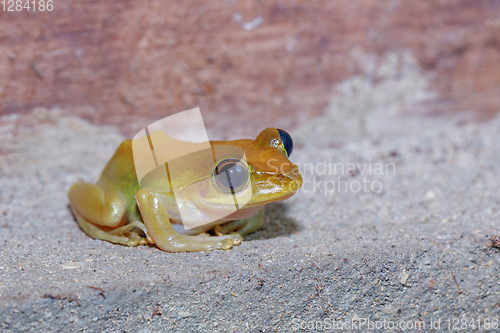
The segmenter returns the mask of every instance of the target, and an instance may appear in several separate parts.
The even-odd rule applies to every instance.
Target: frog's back
[[[138,212],[135,196],[137,192],[140,188],[135,169],[132,148],[132,139],[127,139],[122,142],[111,159],[106,166],[101,175],[100,181],[108,181],[117,187],[124,197],[127,208],[127,215],[133,214],[137,216]]]

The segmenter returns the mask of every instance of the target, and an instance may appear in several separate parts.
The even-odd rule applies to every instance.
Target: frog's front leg
[[[150,188],[143,188],[138,191],[136,195],[136,199],[145,225],[149,235],[160,249],[170,252],[203,251],[207,251],[217,249],[227,250],[236,245],[240,244],[242,239],[240,235],[235,233],[221,236],[191,236],[180,234],[174,230],[169,219],[169,215],[167,209],[167,198],[163,191]]]
[[[250,218],[232,221],[215,227],[214,230],[217,235],[224,235],[229,233],[235,231],[243,237],[246,235],[256,231],[262,228],[264,224],[264,213],[265,207],[255,215]]]

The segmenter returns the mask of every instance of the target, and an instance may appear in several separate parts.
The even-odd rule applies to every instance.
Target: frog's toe
[[[232,240],[230,239],[224,239],[220,241],[220,246],[219,248],[223,250],[228,250],[232,248],[234,244]]]
[[[235,232],[232,232],[228,235],[233,242],[234,245],[238,245],[242,243],[243,238],[239,233]]]
[[[132,245],[131,246],[143,245],[147,245],[149,243],[148,239],[139,235],[135,234],[131,234],[130,236],[131,240],[130,241]]]
[[[131,247],[134,247],[140,245],[147,245],[148,242],[146,238],[140,236],[134,233],[131,233],[128,237],[129,239],[124,245]]]
[[[138,245],[138,241],[133,239],[131,239],[127,241],[124,245],[131,247],[134,247]]]
[[[220,236],[225,235],[224,229],[219,225],[218,225],[214,227],[214,231],[217,236]]]

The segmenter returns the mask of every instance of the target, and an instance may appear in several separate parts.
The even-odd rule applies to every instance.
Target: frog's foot
[[[240,219],[242,220],[237,220],[225,223],[225,224],[215,226],[214,229],[215,234],[220,236],[225,235],[236,230],[240,228],[246,223],[247,223],[247,219]]]
[[[224,235],[221,234],[217,236],[224,236],[221,238],[226,239],[230,239],[233,241],[233,245],[237,245],[241,244],[242,240],[242,236],[235,232],[231,232],[231,233]],[[215,236],[212,236],[208,233],[206,232],[202,232],[204,233],[196,234],[195,236],[202,240],[208,240],[213,238]]]
[[[134,233],[130,233],[127,237],[129,237],[129,240],[125,245],[132,247],[139,245],[147,245],[148,243],[148,242],[146,238],[141,236],[138,234]]]
[[[251,218],[232,221],[224,224],[215,226],[214,230],[217,235],[224,235],[230,232],[235,232],[243,237],[248,234],[256,231],[262,228],[264,223],[264,208]]]
[[[209,240],[214,238],[215,237],[222,239],[227,239],[231,240],[233,245],[237,245],[241,244],[242,240],[242,236],[239,234],[235,232],[231,232],[231,233],[223,235],[213,236],[211,236],[207,233],[199,234],[194,237],[196,237],[201,240]]]
[[[240,243],[242,239],[240,235],[233,233],[221,236],[209,236],[201,235],[191,236],[181,234],[175,231],[170,222],[168,212],[166,208],[168,199],[164,193],[160,190],[143,188],[138,191],[136,195],[137,202],[146,227],[149,234],[159,248],[165,251],[172,252],[201,251],[207,251],[217,249],[227,250]]]
[[[209,251],[217,249],[228,250],[234,246],[241,244],[242,238],[238,233],[232,233],[228,235],[219,236],[201,235],[190,236],[176,233],[175,235],[165,233],[163,234],[154,236],[155,244],[162,250],[170,252],[182,252],[205,251]]]
[[[105,231],[93,224],[87,221],[80,215],[75,211],[73,210],[75,216],[82,230],[90,236],[95,239],[105,240],[117,244],[125,245],[131,247],[139,245],[146,245],[148,242],[147,238],[141,236],[135,232],[131,232],[127,235],[122,232],[116,232],[116,230],[122,229],[122,231],[128,228],[129,230],[137,226],[128,227],[128,225],[109,231]]]
[[[115,235],[123,235],[130,234],[131,239],[138,239],[139,245],[154,244],[153,239],[149,235],[147,230],[145,226],[142,222],[138,221],[134,221],[124,226],[111,230],[108,234]],[[136,228],[140,230],[144,233],[145,237],[140,235],[132,229]]]

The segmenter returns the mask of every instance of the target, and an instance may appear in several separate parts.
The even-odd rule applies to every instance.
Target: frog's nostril
[[[276,177],[277,180],[279,181],[283,181],[284,177],[284,175],[282,174],[278,174]]]
[[[298,180],[296,179],[301,179],[301,176],[299,171],[299,167],[297,165],[293,164],[290,171],[290,177],[293,179]]]

